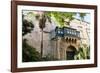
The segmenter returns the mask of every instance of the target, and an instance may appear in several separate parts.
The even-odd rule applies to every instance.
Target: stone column
[[[57,43],[56,46],[57,44],[56,51],[56,55],[57,59],[60,59],[60,45],[61,39],[62,38],[58,37]]]

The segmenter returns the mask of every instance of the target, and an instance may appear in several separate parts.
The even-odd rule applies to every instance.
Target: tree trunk
[[[42,28],[41,37],[41,59],[43,55],[43,30]]]

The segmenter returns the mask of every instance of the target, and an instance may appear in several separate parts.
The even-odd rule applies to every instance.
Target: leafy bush
[[[34,26],[32,22],[27,21],[29,20],[24,20],[23,18],[23,23],[22,30],[22,34],[23,36],[27,34],[28,33],[29,33],[33,30]]]
[[[41,54],[37,51],[35,51],[37,50],[26,43],[26,39],[23,40],[22,51],[22,62],[30,62],[43,61],[51,61],[58,60],[52,57],[54,56],[48,55],[44,56],[46,57],[41,57]]]
[[[90,47],[85,48],[81,47],[80,47],[78,52],[77,53],[75,57],[75,59],[79,60],[84,59],[90,59]]]
[[[39,52],[37,52],[35,48],[32,47],[26,43],[26,40],[23,40],[22,51],[22,58],[23,56],[22,60],[23,62],[27,62],[40,61],[41,60],[41,56],[40,56]]]

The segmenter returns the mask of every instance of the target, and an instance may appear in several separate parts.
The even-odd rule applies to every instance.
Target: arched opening
[[[76,52],[76,48],[75,47],[70,45],[67,49],[66,52],[66,60],[74,60],[74,59]]]
[[[68,38],[66,38],[66,42],[68,42]]]
[[[73,42],[74,38],[73,40],[72,38],[72,44]]]
[[[69,43],[71,43],[71,38],[69,38]]]
[[[75,45],[77,41],[75,38],[74,41]]]

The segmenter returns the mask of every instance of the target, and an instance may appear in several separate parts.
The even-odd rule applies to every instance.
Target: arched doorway
[[[73,46],[69,46],[66,51],[66,60],[74,60],[74,59],[76,52],[76,48]]]

